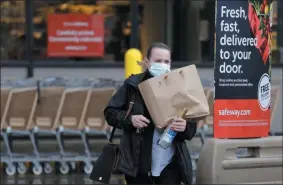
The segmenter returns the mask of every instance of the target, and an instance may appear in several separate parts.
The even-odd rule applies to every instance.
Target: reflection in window
[[[124,52],[129,48],[128,41],[127,42],[129,35],[124,30],[124,26],[128,19],[129,10],[129,1],[123,1],[123,4],[118,4],[114,3],[115,1],[104,3],[105,1],[84,0],[64,1],[55,0],[49,1],[37,0],[33,1],[34,5],[34,16],[33,20],[34,28],[34,48],[33,55],[35,59],[46,59],[50,60],[54,59],[67,60],[80,60],[119,61],[123,61],[124,56]],[[48,27],[47,22],[48,14],[67,14],[70,13],[74,13],[88,15],[93,15],[100,14],[104,15],[104,57],[90,57],[86,56],[76,57],[53,57],[55,56],[49,57],[47,54],[48,37],[47,28]]]
[[[1,21],[0,44],[1,52],[0,54],[1,60],[23,60],[25,55],[24,53],[25,49],[25,1],[21,0],[16,0],[18,1],[12,0],[14,1],[1,1],[0,5],[1,7]]]
[[[201,45],[202,59],[203,61],[212,62],[214,59],[214,53],[213,55],[214,48],[213,50],[214,44],[214,38],[215,22],[215,18],[211,15],[215,15],[215,1],[205,1],[203,8],[200,9],[200,23],[199,21],[200,27],[200,39]]]

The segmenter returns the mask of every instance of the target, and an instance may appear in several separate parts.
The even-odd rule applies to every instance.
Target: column
[[[27,78],[29,78],[33,77],[34,70],[33,61],[33,40],[33,1],[31,0],[26,0],[25,3],[26,22],[25,31],[26,39],[25,37],[26,47],[26,60],[28,61],[27,72]]]
[[[132,22],[131,26],[131,30],[130,47],[133,48],[138,48],[138,31],[139,33],[138,26],[139,17],[138,14],[138,4],[137,0],[130,0],[130,14],[131,24]]]
[[[164,20],[165,14],[164,1],[158,0],[152,1],[148,0],[144,0],[143,3],[144,8],[143,11],[143,23],[141,27],[141,50],[144,56],[145,56],[147,48],[148,48],[151,43],[156,42],[165,42],[165,35],[164,26],[165,22]]]
[[[164,0],[165,6],[165,22],[164,26],[165,36],[165,42],[171,49],[173,46],[173,0]]]

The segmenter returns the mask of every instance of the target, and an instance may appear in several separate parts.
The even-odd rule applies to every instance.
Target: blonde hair
[[[137,61],[137,64],[142,67],[143,71],[145,71],[147,67],[144,61]]]

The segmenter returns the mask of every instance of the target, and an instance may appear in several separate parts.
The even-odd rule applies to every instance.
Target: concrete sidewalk
[[[9,177],[4,173],[1,174],[1,184],[24,184],[28,185],[35,184],[78,184],[99,184],[99,183],[91,181],[88,176],[83,174],[83,172],[73,172],[67,175],[63,175],[56,173],[49,175],[44,174],[37,176],[30,173],[21,176],[17,175]],[[15,152],[24,153],[32,153],[32,147],[31,143],[27,140],[17,140],[13,142],[13,147]],[[84,152],[84,148],[82,142],[78,139],[71,140],[65,140],[65,147],[67,151],[80,152]],[[58,152],[58,148],[57,144],[55,140],[44,140],[39,142],[40,150],[42,152]],[[107,143],[107,139],[91,139],[90,143],[93,152],[101,152],[103,148]],[[201,148],[201,143],[199,138],[195,137],[192,141],[187,141],[187,144],[191,152],[199,152]],[[113,175],[110,184],[124,184],[124,176],[117,176]],[[4,152],[4,146],[1,139],[1,152]],[[115,143],[119,143],[119,139],[115,139]]]

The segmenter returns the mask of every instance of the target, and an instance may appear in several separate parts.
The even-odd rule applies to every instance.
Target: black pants
[[[167,165],[161,173],[159,177],[149,177],[148,175],[138,174],[135,178],[130,176],[125,175],[125,178],[128,185],[131,184],[179,184],[177,185],[181,184],[181,178],[180,173],[178,169],[179,169],[177,165],[173,160],[171,163]]]

